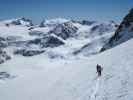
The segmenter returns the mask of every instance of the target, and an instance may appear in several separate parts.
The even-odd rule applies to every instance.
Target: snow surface
[[[31,37],[28,33],[29,32],[28,27],[24,26],[13,26],[7,27],[3,25],[0,25],[0,35],[1,37],[5,37],[6,39],[6,37],[11,36],[17,37],[17,39],[23,40],[27,40],[32,39],[35,37]]]
[[[7,62],[0,65],[0,71],[4,71],[9,73],[14,76],[16,77],[12,79],[10,79],[0,80],[0,96],[1,100],[132,100],[133,98],[133,85],[132,87],[133,82],[132,75],[133,77],[133,72],[132,68],[133,64],[132,58],[133,60],[133,46],[132,48],[133,39],[132,39],[121,45],[97,55],[95,55],[89,58],[83,57],[67,59],[55,59],[53,60],[49,59],[43,54],[31,57],[24,57],[18,56],[11,60]],[[97,63],[102,65],[103,69],[102,76],[98,79],[96,72],[96,65]]]

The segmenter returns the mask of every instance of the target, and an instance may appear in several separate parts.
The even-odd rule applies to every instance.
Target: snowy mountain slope
[[[101,50],[102,51],[106,50],[107,49],[111,48],[124,42],[132,38],[133,38],[133,7],[130,11],[125,17],[118,28],[113,36],[109,41],[109,42],[105,44]]]
[[[84,26],[77,24],[75,25],[78,27],[80,27],[77,33],[78,35],[76,36],[82,40],[83,38],[83,40],[88,39],[89,41],[85,43],[87,44],[83,45],[81,46],[83,47],[76,49],[78,50],[73,51],[74,54],[81,54],[85,56],[87,56],[98,53],[101,49],[108,41],[114,34],[113,32],[114,32],[117,27],[115,26],[118,25],[111,21],[107,22],[96,22],[88,26],[86,25],[82,25]]]
[[[133,82],[132,78],[133,74],[132,68],[133,64],[132,58],[133,60],[133,46],[132,48],[133,39],[131,40],[126,42],[119,46],[107,51],[97,55],[95,55],[89,58],[82,57],[82,59],[74,58],[76,59],[66,59],[62,60],[57,59],[53,60],[49,59],[43,54],[35,56],[29,58],[18,56],[15,58],[5,63],[1,64],[1,68],[0,71],[6,72],[11,74],[12,75],[17,76],[12,79],[10,79],[0,80],[0,96],[2,100],[38,100],[94,100],[132,100],[133,98],[133,88],[132,86]],[[103,69],[102,76],[98,79],[96,73],[96,68],[95,68],[97,63],[102,65]],[[124,51],[129,51],[127,52]]]
[[[34,37],[29,36],[28,31],[29,33],[28,27],[24,26],[10,26],[8,27],[4,25],[0,25],[0,36],[6,38],[11,36],[12,37],[17,37],[17,39],[24,40],[28,40],[34,38]]]
[[[103,35],[97,36],[95,36],[95,37],[90,40],[92,41],[90,41],[85,45],[83,45],[80,49],[73,52],[73,54],[77,54],[76,55],[78,54],[86,56],[90,56],[90,55],[99,53],[99,52],[106,43],[108,43],[109,39],[111,38],[113,33],[111,32],[112,33],[107,33]]]
[[[28,26],[33,26],[33,24],[31,20],[26,18],[20,18],[16,19],[13,19],[9,20],[1,21],[0,25],[2,25],[2,24],[9,27],[10,26],[15,26],[13,25],[17,26],[16,25],[26,26],[30,27]]]
[[[76,26],[74,26],[72,22],[65,22],[65,23],[57,25],[54,29],[49,32],[49,34],[53,33],[58,36],[65,40],[71,37],[75,37],[76,35],[76,33],[78,29]]]

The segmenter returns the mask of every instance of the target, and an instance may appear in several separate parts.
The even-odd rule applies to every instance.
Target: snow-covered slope
[[[118,28],[113,36],[109,41],[109,42],[105,44],[101,50],[102,51],[106,50],[107,49],[111,48],[124,42],[132,38],[133,38],[133,7],[130,11],[125,17]]]
[[[26,18],[17,18],[19,19],[14,19],[2,21],[0,24],[0,25],[4,24],[3,25],[9,26],[7,27],[14,25],[19,25],[26,26],[30,27],[28,26],[33,26],[33,24],[31,20]]]
[[[104,45],[105,45],[114,34],[115,29],[117,28],[115,23],[113,22],[96,22],[93,24],[89,25],[89,27],[87,26],[81,26],[81,29],[80,27],[78,32],[79,32],[78,38],[85,40],[85,39],[90,40],[84,45],[82,45],[82,47],[74,51],[74,54],[80,54],[86,56],[87,56],[98,53],[101,49],[103,46]]]
[[[4,78],[4,80],[0,80],[0,98],[3,100],[59,100],[132,100],[133,98],[133,85],[132,87],[133,82],[132,78],[133,74],[132,68],[133,64],[133,60],[132,62],[133,56],[133,46],[132,48],[133,39],[129,41],[128,41],[117,47],[97,55],[91,56],[93,57],[87,58],[83,57],[82,59],[74,58],[76,59],[70,59],[64,60],[54,59],[56,60],[47,59],[44,54],[38,55],[31,58],[27,58],[18,56],[15,58],[5,63],[0,65],[1,66],[0,70],[2,73],[0,75],[1,76],[6,74],[4,72],[8,73],[8,75],[13,76],[15,77],[12,77]],[[97,63],[102,65],[103,69],[102,76],[98,79],[96,73],[96,68],[95,68]],[[124,52],[127,51],[129,52]]]

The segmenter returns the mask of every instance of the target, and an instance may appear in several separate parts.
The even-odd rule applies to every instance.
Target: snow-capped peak
[[[1,21],[1,24],[3,24],[7,26],[13,25],[17,25],[28,26],[32,26],[33,25],[32,20],[28,19],[23,17],[23,18],[12,19],[10,20]]]
[[[52,19],[46,20],[41,22],[41,26],[53,26],[64,23],[70,21],[68,19],[58,18],[54,18],[56,19]],[[40,26],[40,25],[39,24],[39,26]]]

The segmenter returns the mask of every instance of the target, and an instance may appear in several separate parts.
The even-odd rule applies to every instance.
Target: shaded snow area
[[[133,40],[129,40],[121,45],[97,55],[91,56],[93,57],[87,58],[83,57],[82,59],[75,58],[73,59],[61,60],[57,59],[53,60],[45,58],[44,54],[39,55],[27,58],[25,57],[18,56],[5,63],[1,64],[1,66],[0,71],[9,73],[10,74],[17,77],[10,79],[0,80],[0,98],[3,100],[132,100],[133,98],[133,85],[132,87],[133,82],[132,78],[133,74],[132,65],[133,67],[133,60],[132,62],[133,56],[133,48],[132,46]],[[96,72],[96,65],[97,63],[102,65],[103,69],[102,76],[98,78]],[[129,52],[124,52],[127,51]]]

